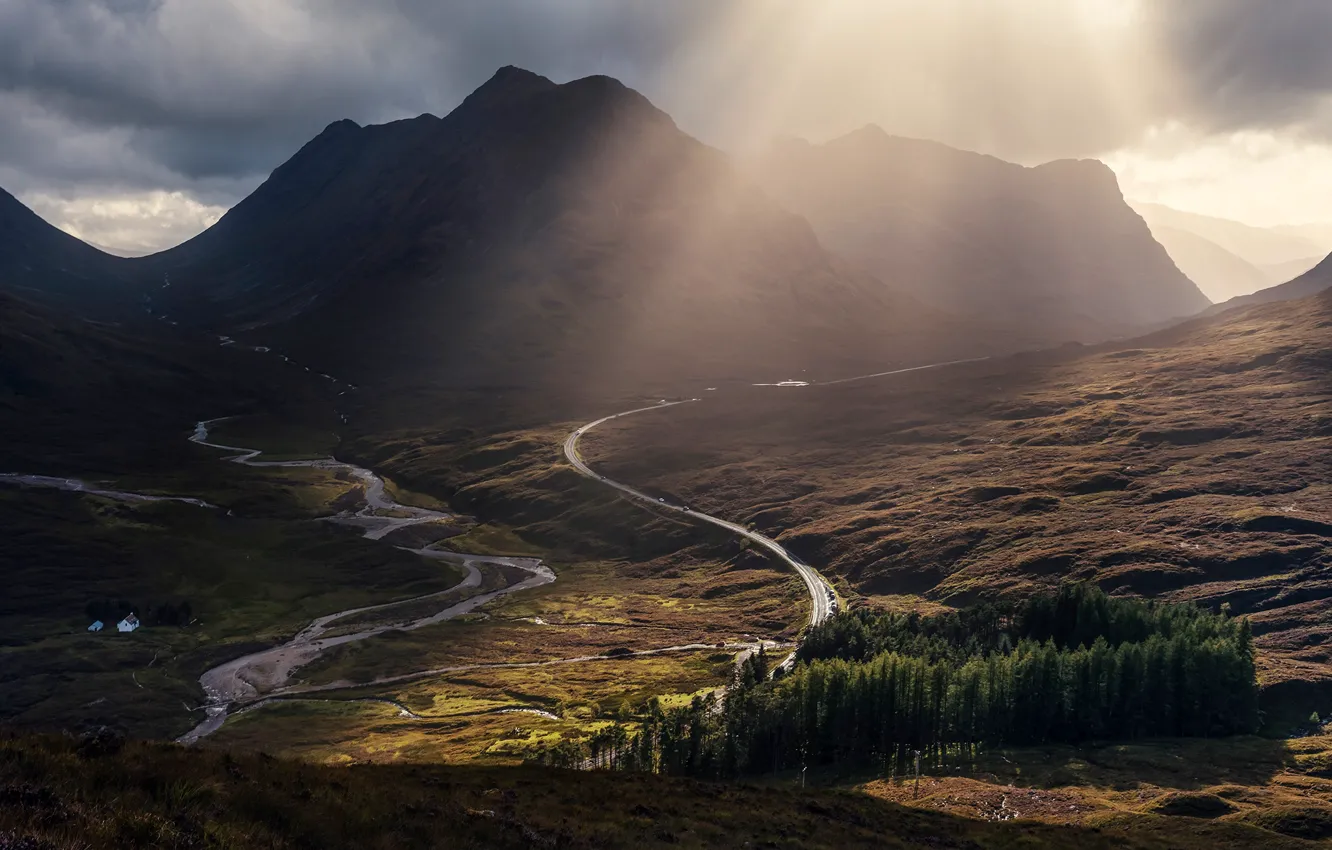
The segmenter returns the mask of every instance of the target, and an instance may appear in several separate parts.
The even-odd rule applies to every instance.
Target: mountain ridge
[[[26,298],[62,308],[83,316],[126,313],[129,309],[134,292],[129,271],[124,259],[105,252],[55,227],[8,192],[0,187],[0,282],[5,288]]]
[[[762,380],[807,368],[833,372],[907,356],[930,358],[938,351],[978,353],[974,339],[988,334],[946,331],[978,328],[888,289],[824,249],[805,219],[782,208],[735,168],[727,156],[689,136],[647,98],[609,77],[595,76],[560,84],[521,69],[504,67],[443,118],[426,115],[385,125],[333,122],[209,230],[183,245],[142,261],[154,276],[170,275],[167,312],[221,332],[243,331],[291,347],[310,363],[348,375],[401,377],[414,370],[451,385],[531,386],[609,381],[628,387],[644,379],[700,381],[738,373]],[[351,328],[377,328],[384,341],[349,358],[345,342]],[[919,330],[924,325],[946,332],[931,340]]]
[[[1233,310],[1233,309],[1293,300],[1327,293],[1332,290],[1332,253],[1311,269],[1294,279],[1282,284],[1265,288],[1250,294],[1234,298],[1216,305],[1207,312],[1212,313]]]
[[[1114,172],[1098,160],[1057,160],[1031,168],[925,140],[895,137],[872,125],[820,145],[785,139],[751,167],[761,184],[784,204],[809,219],[821,241],[905,293],[958,313],[1002,317],[1046,332],[1048,341],[1103,338],[1205,310],[1211,302],[1176,268],[1140,219],[1123,201]]]

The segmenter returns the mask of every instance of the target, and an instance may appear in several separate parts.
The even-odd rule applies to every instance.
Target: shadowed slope
[[[0,288],[83,315],[127,314],[136,302],[137,290],[129,284],[130,267],[123,259],[107,254],[52,226],[7,192],[0,188]]]

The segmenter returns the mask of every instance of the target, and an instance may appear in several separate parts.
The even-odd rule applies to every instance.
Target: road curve
[[[581,473],[636,499],[666,510],[673,511],[728,530],[763,547],[797,572],[806,586],[812,605],[809,620],[810,625],[820,624],[838,610],[837,597],[828,581],[812,567],[802,561],[771,538],[737,524],[653,497],[632,487],[599,474],[586,465],[578,453],[578,440],[588,431],[611,420],[643,412],[699,401],[699,398],[685,401],[667,402],[607,416],[589,423],[573,431],[564,442],[564,454],[571,464]]]

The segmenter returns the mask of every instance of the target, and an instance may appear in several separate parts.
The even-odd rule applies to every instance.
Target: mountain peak
[[[1113,185],[1115,192],[1119,194],[1118,178],[1114,171],[1103,162],[1097,159],[1058,159],[1036,166],[1034,170],[1057,179],[1066,179]]]
[[[464,103],[481,101],[488,102],[497,99],[526,95],[555,88],[556,84],[547,78],[530,71],[511,65],[507,65],[499,69],[483,84],[465,99]]]
[[[871,122],[848,134],[848,137],[854,138],[873,139],[881,139],[888,138],[889,134],[879,125]]]

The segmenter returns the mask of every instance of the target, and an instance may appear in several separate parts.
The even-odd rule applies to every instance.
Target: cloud
[[[1332,196],[1332,147],[1263,130],[1244,130],[1222,135],[1204,136],[1177,123],[1152,134],[1144,145],[1110,155],[1105,160],[1116,172],[1126,197],[1263,226],[1330,220],[1328,201]]]
[[[1177,117],[1190,122],[1196,130],[1214,132],[1255,129],[1296,129],[1321,140],[1332,140],[1332,53],[1326,49],[1332,33],[1332,5],[1322,0],[1287,0],[1258,4],[1249,0],[1174,0],[1154,6],[1148,18],[1184,84]]]
[[[365,124],[450,109],[504,63],[526,67],[560,81],[600,72],[619,77],[674,115],[684,129],[718,145],[741,150],[783,132],[822,138],[874,122],[893,133],[926,137],[1024,162],[1130,149],[1174,122],[1200,138],[1237,130],[1290,132],[1312,139],[1332,139],[1332,54],[1322,48],[1332,30],[1332,4],[1317,0],[1256,3],[1246,0],[793,0],[310,0],[0,0],[0,184],[26,197],[101,198],[177,192],[207,207],[231,205],[328,123],[345,117]]]
[[[105,250],[127,256],[145,255],[186,240],[215,223],[226,211],[226,207],[205,205],[180,192],[153,191],[141,193],[119,193],[108,196],[86,196],[66,198],[40,193],[26,195],[23,199],[34,211],[70,234]]]

